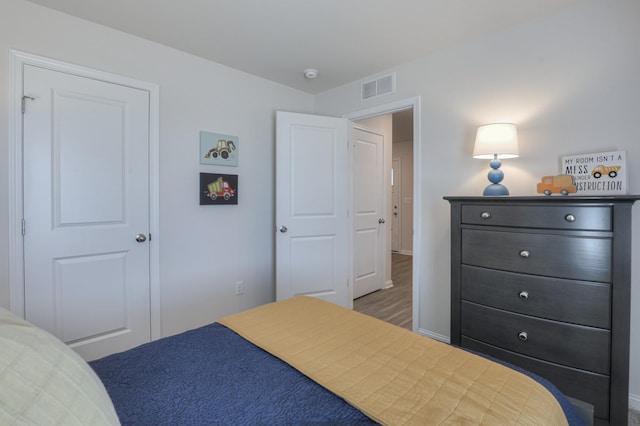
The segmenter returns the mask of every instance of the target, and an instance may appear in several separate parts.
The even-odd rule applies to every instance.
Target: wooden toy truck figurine
[[[576,193],[577,189],[575,183],[575,179],[572,175],[568,175],[549,176],[543,176],[537,186],[537,192],[547,195],[551,195],[553,193],[559,193],[563,195],[567,195],[570,193]]]

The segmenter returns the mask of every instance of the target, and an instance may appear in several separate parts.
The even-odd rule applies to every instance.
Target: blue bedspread
[[[362,425],[375,423],[358,410],[282,361],[254,345],[222,325],[216,323],[143,345],[122,353],[111,355],[90,363],[106,387],[123,425],[321,425]],[[541,382],[558,397],[571,425],[583,424],[565,397],[547,381]]]
[[[361,412],[294,369],[220,324],[215,323],[194,330],[146,344],[122,353],[111,355],[90,363],[105,385],[123,425],[311,425],[356,425],[375,424]]]

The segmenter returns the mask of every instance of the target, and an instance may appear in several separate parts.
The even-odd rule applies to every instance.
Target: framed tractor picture
[[[238,137],[236,136],[200,131],[200,164],[232,166],[238,166],[239,148],[239,144]]]
[[[234,175],[207,173],[200,173],[200,205],[205,205],[238,204],[238,175]]]

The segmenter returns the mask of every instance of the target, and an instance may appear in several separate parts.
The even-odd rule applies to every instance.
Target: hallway
[[[377,318],[410,330],[412,330],[412,256],[392,253],[392,279],[394,286],[388,289],[380,290],[366,295],[354,300],[354,310]]]

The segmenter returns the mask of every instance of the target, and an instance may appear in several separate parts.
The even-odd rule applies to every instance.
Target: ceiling
[[[585,0],[276,0],[29,0],[32,2],[178,49],[312,94],[318,93],[374,74],[441,49],[495,32],[561,9]],[[315,80],[304,79],[303,70],[314,67],[320,73]]]

